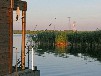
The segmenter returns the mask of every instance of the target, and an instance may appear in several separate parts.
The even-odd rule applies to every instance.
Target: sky
[[[78,30],[88,31],[89,30],[96,30],[97,28],[101,29],[101,0],[24,0],[27,1],[28,6],[27,10],[27,14],[26,21],[27,19],[26,28],[28,30],[46,30],[44,29],[53,30],[68,30],[70,29],[70,25],[71,24],[71,28],[72,26],[74,21],[76,22],[75,27]],[[15,15],[16,15],[14,11],[14,20],[13,18],[14,22],[13,21],[14,25],[14,31],[15,29],[17,30],[21,29],[21,21],[20,17],[18,21],[15,21]],[[70,20],[70,24],[69,25],[69,18],[67,17],[71,17]],[[48,25],[52,24],[51,25],[51,26]],[[20,16],[21,18],[21,13]]]

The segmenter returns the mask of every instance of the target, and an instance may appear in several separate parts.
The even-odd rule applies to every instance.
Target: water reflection
[[[54,56],[58,57],[57,56],[59,57],[68,58],[70,54],[71,55],[78,57],[84,58],[84,60],[90,59],[88,58],[90,57],[95,60],[100,61],[101,61],[101,49],[99,48],[97,49],[96,47],[95,50],[93,46],[93,48],[86,47],[82,48],[84,47],[77,47],[67,46],[61,45],[63,46],[59,45],[48,44],[44,42],[43,44],[43,42],[39,42],[38,44],[37,42],[37,48],[36,46],[37,50],[36,48],[36,54],[40,56],[43,56],[45,53],[54,54]]]
[[[45,42],[45,39],[44,42],[32,41],[32,43],[30,40],[31,40],[29,36],[28,36],[26,40],[26,42],[28,47],[30,44],[30,43],[27,43],[28,41],[32,44],[33,44],[34,50],[35,48],[34,61],[36,63],[34,63],[38,68],[40,71],[41,76],[100,76],[101,74],[101,63],[98,61],[101,61],[101,51],[100,53],[101,49],[99,48],[100,49],[96,48],[87,48],[86,46],[82,47],[76,46],[78,47],[70,46],[58,46],[54,45],[54,43]],[[19,52],[21,51],[20,48],[21,50],[21,45],[18,45],[21,44],[21,35],[14,35],[14,46],[19,47],[18,50]],[[31,67],[32,60],[31,62],[31,55],[32,51],[30,49],[29,55],[30,53],[29,57],[30,59],[29,64],[30,64],[29,68],[31,69],[32,65]],[[15,51],[13,55],[14,60],[13,61],[15,66]],[[28,63],[27,61],[28,61],[27,57],[28,57],[26,54],[26,67]],[[21,54],[22,53],[18,53],[18,57],[20,57]],[[26,49],[26,53],[28,50],[29,49]],[[29,40],[27,39],[29,38]],[[18,42],[19,40],[19,43]]]

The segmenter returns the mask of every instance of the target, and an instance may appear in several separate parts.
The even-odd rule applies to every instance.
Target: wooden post
[[[25,68],[25,39],[26,27],[26,11],[22,11],[22,45],[21,58],[21,65],[23,71]]]
[[[9,52],[9,58],[10,58],[8,62],[9,62],[9,73],[13,72],[12,71],[12,60],[13,56],[12,58],[13,52],[12,54],[13,47],[12,49],[13,43],[13,28],[12,24],[13,26],[12,22],[13,24],[12,18],[13,20],[12,16],[13,18],[12,13],[12,9],[9,9],[10,17],[9,16],[10,20],[9,18],[10,22],[9,27],[10,28],[9,35],[10,39],[9,44],[10,48],[9,46],[9,50],[10,54]]]
[[[21,67],[23,71],[25,68],[25,41],[26,27],[26,16],[27,6],[27,2],[25,1],[18,0],[14,0],[14,6],[13,10],[17,10],[17,7],[21,8],[19,9],[22,10],[22,43],[21,56]]]
[[[10,38],[9,43],[9,60],[8,62],[9,66],[8,64],[9,68],[9,73],[12,73],[12,64],[13,60],[12,62],[13,56],[13,2],[15,1],[11,0],[10,1],[10,6],[8,10],[9,18],[9,38],[10,36],[9,40]]]

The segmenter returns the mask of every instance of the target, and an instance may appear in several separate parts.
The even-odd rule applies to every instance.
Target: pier
[[[32,70],[28,68],[26,70],[25,63],[25,43],[26,27],[26,15],[27,7],[27,3],[26,1],[16,0],[0,0],[0,76],[40,76],[40,72],[41,71],[37,70],[36,66],[34,70]],[[21,46],[22,44],[21,55],[21,65],[20,69],[22,70],[14,71],[13,70],[12,64],[13,62],[13,11],[16,11],[16,21],[17,21],[19,17],[20,11],[22,11],[22,16],[21,21],[22,19],[22,42]],[[16,65],[17,67],[17,64]]]
[[[32,70],[33,69],[28,69],[21,71],[15,72],[11,74],[3,75],[6,76],[40,76],[40,70],[37,70],[37,69],[36,65],[34,68],[36,69]]]

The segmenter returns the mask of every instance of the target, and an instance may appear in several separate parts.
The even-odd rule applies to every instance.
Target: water
[[[67,48],[60,47],[62,48],[54,47],[56,48],[55,51],[53,47],[52,49],[48,47],[50,47],[49,45],[46,49],[46,46],[45,48],[38,46],[38,49],[40,50],[35,50],[34,61],[34,65],[36,65],[40,71],[41,75],[39,76],[100,76],[101,74],[101,64],[100,57],[99,57],[100,55],[96,56],[96,55],[85,53],[76,52],[67,50]],[[13,35],[13,39],[14,39],[13,45],[18,48],[18,58],[20,57],[21,51],[20,53],[21,47],[21,35],[19,34],[15,35]],[[13,64],[14,65],[15,63],[15,53],[14,51]],[[30,69],[31,67],[31,50],[30,52]],[[27,65],[27,55],[26,57],[26,67]],[[27,43],[27,38],[26,41]],[[26,51],[27,53],[27,48]]]

